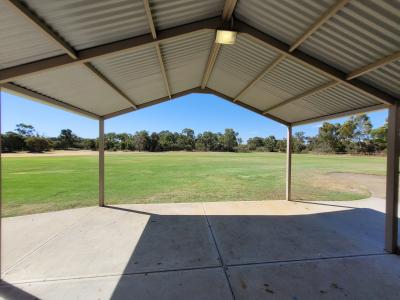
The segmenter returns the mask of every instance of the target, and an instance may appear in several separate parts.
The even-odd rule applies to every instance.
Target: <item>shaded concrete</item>
[[[231,267],[228,270],[229,277],[237,299],[311,299],[330,299],[334,300],[341,299],[400,299],[400,257],[392,255],[346,258],[271,264]]]
[[[56,235],[49,239],[47,234],[30,232],[35,243],[25,243],[16,256],[13,252],[20,247],[17,242],[24,242],[12,226],[21,230],[30,225],[29,216],[4,219],[4,230],[16,234],[15,239],[10,238],[4,256],[5,260],[17,261],[2,273],[4,281],[0,286],[0,297],[7,299],[20,299],[38,297],[45,299],[189,299],[232,299],[234,292],[236,299],[254,299],[266,297],[276,297],[276,291],[259,291],[262,280],[271,278],[272,283],[280,281],[293,282],[293,289],[282,296],[296,295],[287,299],[309,299],[330,281],[340,285],[341,274],[346,271],[346,291],[350,297],[368,299],[358,281],[357,269],[368,273],[361,282],[376,291],[384,282],[390,289],[388,299],[396,295],[400,280],[392,281],[389,277],[398,278],[399,258],[383,253],[383,207],[381,198],[364,201],[314,203],[278,201],[133,205],[71,210],[57,213],[50,219],[47,214],[36,215],[37,220],[43,217],[41,228],[46,232],[44,224],[50,227],[70,215],[78,215],[69,226],[59,228]],[[383,276],[378,267],[382,264],[388,275]],[[313,284],[318,288],[304,289],[301,282],[306,286]],[[283,291],[289,286],[279,285],[277,291]],[[329,294],[338,297],[339,290]],[[381,296],[377,291],[372,296]]]

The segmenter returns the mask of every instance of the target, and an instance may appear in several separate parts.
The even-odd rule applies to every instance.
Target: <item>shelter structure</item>
[[[104,120],[192,93],[210,93],[287,126],[288,146],[292,143],[292,126],[343,116],[387,108],[389,112],[389,123],[387,162],[386,228],[386,251],[393,253],[399,252],[397,237],[398,226],[397,219],[399,184],[400,119],[400,0],[324,0],[320,1],[206,0],[200,1],[178,0],[124,0],[106,1],[75,0],[69,1],[35,0],[0,0],[0,78],[1,90],[17,94],[71,111],[99,121],[99,205],[104,206]],[[216,32],[221,29],[237,32],[235,44],[215,43]],[[291,148],[287,146],[287,200],[291,199]]]

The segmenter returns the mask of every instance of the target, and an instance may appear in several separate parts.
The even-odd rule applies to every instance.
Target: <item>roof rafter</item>
[[[48,104],[70,111],[74,112],[81,115],[94,119],[99,119],[100,116],[90,112],[78,107],[72,105],[56,99],[43,95],[28,89],[17,85],[12,83],[3,83],[5,84],[0,84],[0,88],[15,94],[23,95],[25,97]]]
[[[155,46],[156,51],[159,62],[160,67],[164,82],[165,87],[168,94],[169,98],[171,98],[171,93],[170,84],[168,79],[162,54],[160,47],[160,43],[156,43]],[[157,34],[156,29],[152,15],[150,5],[148,0],[143,0],[144,6],[146,12],[147,20],[153,39],[156,40],[157,38]]]
[[[156,48],[157,55],[159,62],[161,70],[162,75],[164,80],[164,84],[169,97],[170,98],[172,97],[171,92],[169,81],[167,75],[165,68],[165,64],[164,63],[163,58],[159,44],[156,44],[155,48]]]
[[[293,51],[298,47],[309,37],[316,31],[327,21],[345,6],[350,0],[339,0],[332,6],[322,15],[296,40],[291,46],[289,49],[289,53]]]
[[[214,17],[212,18],[191,23],[172,28],[159,31],[157,35],[157,40],[154,40],[151,34],[147,34],[93,47],[78,51],[77,52],[78,59],[74,59],[67,55],[61,55],[36,61],[29,63],[0,70],[0,83],[8,82],[20,77],[37,72],[43,71],[49,69],[61,67],[68,65],[77,64],[91,61],[97,58],[104,57],[137,49],[141,49],[154,46],[157,43],[164,41],[168,41],[185,35],[189,35],[204,30],[210,30],[218,28],[221,24],[221,20],[220,17]]]
[[[174,94],[173,94],[171,98],[167,97],[163,97],[143,104],[138,104],[138,109],[140,109],[154,105],[187,95],[193,93],[199,93],[212,94],[217,96],[223,99],[245,108],[263,116],[273,120],[284,125],[289,125],[291,124],[279,118],[269,114],[265,114],[260,110],[249,105],[239,101],[233,102],[233,98],[230,97],[222,93],[216,91],[207,87],[203,89],[201,87],[198,87],[187,90]],[[128,108],[104,116],[103,115],[104,119],[108,119],[128,113],[133,111],[133,108]]]
[[[240,97],[241,97],[248,91],[260,80],[268,73],[272,71],[279,63],[287,57],[287,54],[280,54],[277,58],[262,71],[255,79],[251,82],[240,92],[238,94],[234,99],[233,101],[236,102],[238,101]]]
[[[157,36],[154,22],[151,11],[150,5],[148,0],[143,0],[144,7],[146,12],[147,20],[148,26],[149,24],[150,29],[153,39],[157,39]]]
[[[387,107],[387,106],[383,104],[377,104],[379,105],[374,105],[362,108],[354,109],[343,112],[337,113],[332,114],[319,117],[312,118],[305,120],[297,122],[292,123],[292,126],[296,126],[303,125],[311,123],[316,122],[332,119],[358,114],[375,111],[388,108]]]
[[[73,60],[77,60],[78,56],[75,50],[63,39],[58,35],[47,25],[41,20],[27,7],[19,1],[15,0],[7,0],[6,2],[33,24],[35,28],[39,31],[46,37],[67,53]],[[136,106],[133,100],[131,99],[117,87],[105,76],[88,62],[81,63],[98,77],[101,80],[125,99],[132,107],[136,109]]]
[[[137,107],[134,101],[129,97],[105,76],[91,64],[87,62],[83,64],[93,73],[100,79],[103,81],[115,91],[122,97],[129,102],[134,109],[137,109]]]
[[[270,107],[263,112],[263,114],[270,112],[270,111],[288,104],[293,102],[318,93],[335,86],[339,84],[339,82],[337,81],[333,81],[329,82],[314,88],[298,95],[292,97],[284,101]]]
[[[394,97],[359,80],[355,79],[347,82],[345,73],[329,65],[298,50],[291,52],[289,50],[290,46],[274,38],[243,22],[236,20],[235,25],[237,30],[243,34],[247,35],[255,41],[283,54],[286,54],[297,62],[305,66],[314,70],[319,73],[339,82],[344,85],[365,95],[373,98],[382,103],[389,105],[393,104],[395,101]]]
[[[399,59],[400,59],[400,51],[398,51],[388,56],[382,58],[372,63],[353,71],[349,73],[346,77],[347,80],[350,80],[367,73],[372,71],[383,66]]]
[[[290,46],[289,51],[290,52],[294,51],[296,48],[317,30],[330,18],[346,5],[350,0],[339,0],[331,7],[307,29],[307,31],[302,35]],[[255,85],[258,81],[262,78],[284,59],[289,55],[284,53],[275,60],[271,65],[267,66],[265,70],[258,76],[247,86],[235,97],[234,101],[236,101]]]
[[[36,30],[43,34],[43,36],[48,39],[58,47],[62,49],[73,59],[77,59],[78,57],[75,50],[57,34],[47,25],[41,20],[26,6],[18,0],[5,0],[6,3],[15,11],[22,16],[34,26]]]
[[[203,89],[206,87],[213,70],[219,52],[221,48],[221,44],[217,44],[214,40],[211,48],[208,59],[207,64],[204,71],[203,76],[201,83],[201,88]],[[223,23],[230,21],[233,15],[234,10],[237,3],[237,0],[226,0],[225,3],[222,13],[221,18]]]

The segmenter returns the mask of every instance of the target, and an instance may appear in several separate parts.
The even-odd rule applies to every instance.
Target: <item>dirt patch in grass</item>
[[[349,173],[332,172],[323,176],[331,180],[331,181],[341,185],[349,187],[351,189],[366,190],[370,192],[372,197],[381,198],[385,198],[386,192],[386,176],[373,175],[354,173]]]

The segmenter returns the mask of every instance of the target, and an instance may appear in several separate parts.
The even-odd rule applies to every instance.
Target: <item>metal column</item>
[[[287,128],[287,144],[286,151],[287,155],[286,162],[286,200],[290,201],[291,199],[291,180],[292,160],[292,127],[290,124]]]
[[[2,261],[1,262],[2,252],[2,192],[3,194],[2,185],[2,167],[1,162],[2,160],[1,155],[2,151],[1,136],[1,116],[2,96],[2,91],[0,86],[0,278],[1,280]]]
[[[386,196],[386,213],[385,236],[385,250],[391,253],[398,253],[399,249],[398,242],[398,214],[399,192],[399,166],[400,144],[400,103],[397,103],[389,107],[387,147],[387,161]]]
[[[104,206],[104,119],[100,117],[99,122],[99,206]]]

